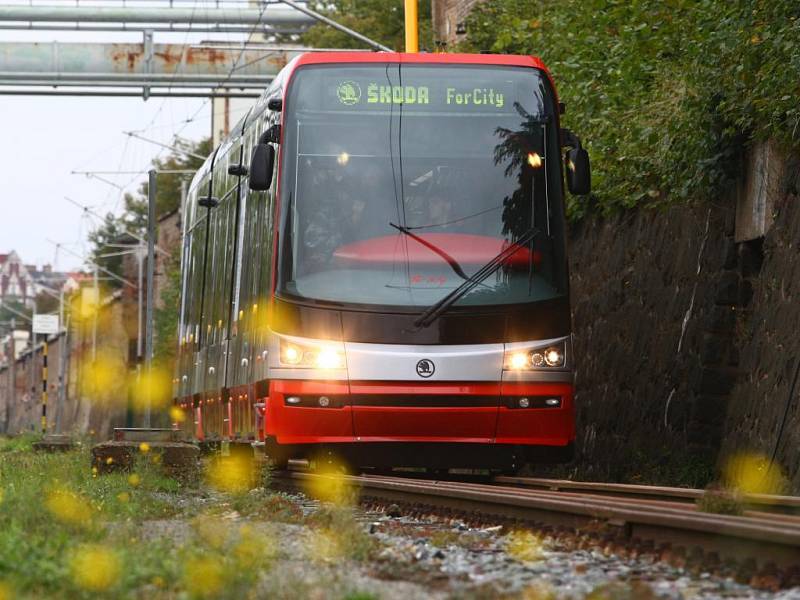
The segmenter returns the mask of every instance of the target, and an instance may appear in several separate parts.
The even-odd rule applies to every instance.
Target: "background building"
[[[32,309],[36,293],[33,275],[14,250],[7,254],[0,254],[0,301],[21,304]]]
[[[466,19],[470,11],[480,0],[432,0],[432,24],[434,32],[434,38],[440,47],[445,48],[462,40],[466,34]]]

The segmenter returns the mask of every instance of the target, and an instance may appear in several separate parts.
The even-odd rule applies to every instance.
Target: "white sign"
[[[35,314],[33,317],[33,334],[57,334],[59,330],[59,317],[55,314]]]

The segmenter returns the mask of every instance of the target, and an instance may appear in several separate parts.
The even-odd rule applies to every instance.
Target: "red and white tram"
[[[576,137],[559,126],[560,105],[550,76],[540,59],[525,56],[338,52],[303,54],[290,62],[194,177],[184,210],[183,283],[175,403],[187,413],[183,426],[188,437],[264,442],[267,452],[279,461],[327,449],[361,465],[506,468],[528,461],[569,459],[575,437],[569,285],[565,241],[564,178],[573,193],[589,192],[588,156]],[[563,146],[571,146],[563,170]]]

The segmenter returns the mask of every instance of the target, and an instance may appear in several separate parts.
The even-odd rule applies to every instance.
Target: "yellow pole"
[[[418,30],[418,0],[405,0],[405,51],[408,53],[415,53],[419,52]]]

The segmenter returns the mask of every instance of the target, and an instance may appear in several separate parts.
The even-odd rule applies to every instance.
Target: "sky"
[[[189,140],[198,140],[211,134],[211,103],[203,99],[125,98],[87,98],[44,96],[0,96],[0,181],[3,187],[0,197],[0,254],[15,250],[26,264],[51,264],[59,270],[76,270],[83,262],[68,252],[86,255],[89,250],[87,235],[98,224],[97,220],[63,198],[67,196],[101,214],[112,212],[119,214],[122,204],[122,191],[98,179],[70,173],[76,170],[111,171],[146,171],[155,156],[168,152],[155,145],[129,137],[122,132],[134,130],[147,137],[169,144],[176,133]],[[44,41],[141,42],[141,33],[30,32],[0,30],[0,42],[19,41]],[[209,38],[211,34],[154,33],[154,43],[195,43]],[[128,191],[134,192],[147,175],[101,175]],[[213,34],[216,41],[233,41],[234,34]],[[64,245],[59,251],[48,239]],[[234,123],[240,115],[231,115]]]

